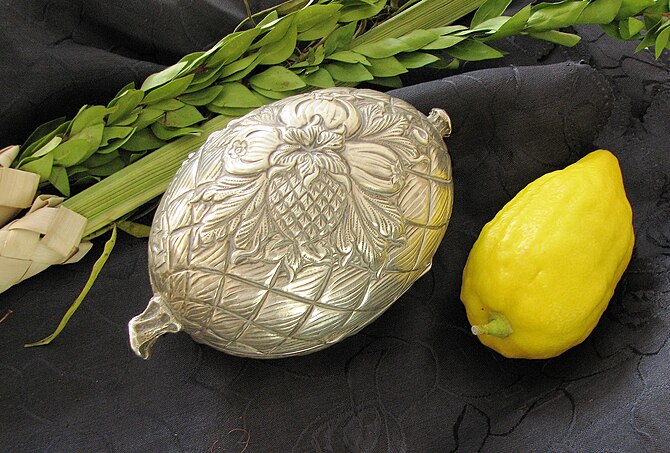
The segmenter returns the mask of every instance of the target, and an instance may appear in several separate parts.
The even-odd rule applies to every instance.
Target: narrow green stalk
[[[94,264],[90,276],[81,292],[62,318],[59,324],[53,333],[41,340],[23,345],[26,347],[42,346],[51,343],[62,331],[81,304],[93,285],[97,277],[110,255],[116,242],[117,230],[114,224],[111,235],[104,247],[102,254]]]

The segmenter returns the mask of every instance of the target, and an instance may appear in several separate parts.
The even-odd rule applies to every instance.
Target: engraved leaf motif
[[[195,208],[204,208],[205,212],[198,219],[200,224],[196,237],[197,246],[224,239],[233,230],[239,225],[240,220],[244,215],[245,208],[254,203],[256,198],[262,198],[265,179],[259,176],[241,177],[226,175],[209,184],[202,187],[190,203]]]
[[[370,104],[362,107],[363,115],[366,118],[365,125],[360,134],[361,138],[367,138],[381,133],[385,137],[403,137],[409,125],[409,121],[406,116],[396,114],[375,104]]]
[[[263,249],[267,240],[271,237],[272,233],[271,226],[265,208],[264,208],[249,216],[240,216],[241,220],[240,225],[235,234],[235,250],[232,255],[233,262],[237,262],[243,258],[257,255],[259,251]],[[257,199],[262,197],[256,197]]]
[[[379,269],[384,265],[387,257],[388,246],[400,241],[404,232],[402,216],[394,200],[390,197],[376,197],[369,194],[353,185],[353,195],[355,200],[354,211],[337,231],[337,247],[345,256],[343,261],[346,262],[354,258],[358,258],[364,263],[369,265],[374,269]]]
[[[244,209],[237,218],[239,225],[236,230],[234,241],[235,245],[235,250],[232,257],[235,262],[240,258],[248,256],[253,256],[266,247],[266,242],[273,234],[272,226],[267,214],[267,201],[265,196],[267,181],[264,179],[255,197],[252,198]]]
[[[373,197],[369,195],[364,191],[356,189],[354,191],[361,216],[364,221],[370,230],[380,234],[385,241],[396,241],[400,239],[404,231],[401,214],[394,199],[387,197]]]
[[[398,114],[388,109],[384,109],[378,105],[366,105],[362,109],[366,118],[365,126],[363,127],[359,136],[359,140],[367,142],[374,142],[388,147],[396,156],[412,162],[417,162],[421,157],[420,153],[416,145],[408,136],[408,131],[410,127],[410,121],[406,115]]]

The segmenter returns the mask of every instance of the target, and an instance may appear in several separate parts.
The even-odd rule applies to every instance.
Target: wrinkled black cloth
[[[635,43],[614,42],[595,27],[579,27],[583,42],[571,50],[523,38],[512,38],[501,44],[510,54],[502,60],[468,64],[457,74],[426,70],[407,78],[408,87],[392,92],[425,112],[434,106],[446,109],[454,121],[454,134],[447,141],[453,161],[455,203],[451,222],[430,271],[382,316],[358,334],[326,350],[304,357],[267,361],[237,358],[194,343],[185,333],[160,338],[151,361],[142,361],[129,350],[127,320],[141,312],[152,294],[148,278],[146,241],[120,234],[118,244],[89,295],[64,332],[49,347],[24,349],[23,344],[49,335],[84,284],[103,241],[79,264],[54,267],[0,295],[0,316],[12,310],[0,325],[0,450],[10,452],[54,451],[157,452],[382,452],[510,451],[605,452],[669,451],[670,439],[670,150],[670,66],[667,52],[658,62],[647,52],[633,54]],[[633,211],[637,240],[632,261],[599,325],[585,342],[553,360],[508,360],[481,345],[471,334],[459,296],[461,274],[468,252],[482,226],[523,186],[544,173],[564,166],[598,147],[611,149],[619,158]],[[191,51],[206,48],[228,33],[245,14],[242,1],[8,1],[0,1],[0,146],[21,142],[40,122],[75,113],[82,104],[105,103],[130,81],[136,82]],[[254,11],[270,5],[251,1]]]

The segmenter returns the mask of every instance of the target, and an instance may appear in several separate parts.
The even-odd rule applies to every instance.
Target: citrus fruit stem
[[[507,337],[512,331],[509,321],[502,315],[497,313],[490,315],[488,324],[482,325],[476,325],[472,326],[471,330],[474,335],[490,335],[502,338]]]

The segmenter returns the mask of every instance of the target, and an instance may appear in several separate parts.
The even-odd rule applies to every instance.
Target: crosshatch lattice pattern
[[[385,242],[383,266],[377,267],[354,254],[349,262],[327,254],[319,259],[310,258],[301,261],[305,244],[316,243],[315,250],[345,226],[365,222],[354,217],[358,200],[342,185],[343,176],[329,173],[337,170],[337,157],[324,151],[318,158],[326,164],[306,182],[289,168],[276,171],[267,184],[257,183],[247,174],[232,180],[224,158],[225,150],[204,147],[187,161],[166,193],[155,220],[150,243],[152,284],[175,317],[195,340],[236,355],[269,358],[297,355],[321,349],[357,332],[379,316],[430,268],[432,257],[445,232],[451,211],[452,197],[450,161],[442,140],[429,122],[408,104],[379,93],[344,90],[345,102],[362,101],[363,107],[351,108],[348,114],[359,114],[359,129],[379,129],[379,125],[361,115],[362,110],[379,108],[406,125],[402,132],[416,138],[411,142],[398,139],[398,143],[414,143],[416,158],[411,164],[403,163],[401,157],[379,161],[394,166],[400,185],[388,192],[365,189],[368,205],[376,202],[390,210],[388,228],[392,228],[393,213],[397,209],[402,236]],[[266,211],[268,218],[254,247],[240,259],[231,258],[239,251],[238,237],[257,225],[245,226],[244,221],[232,216],[217,231],[217,240],[203,243],[203,225],[215,214],[220,215],[221,209],[216,203],[235,205],[234,192],[227,194],[231,181],[254,188],[265,198],[254,205],[255,222],[262,223]],[[336,128],[328,126],[326,138],[327,146],[337,143]],[[258,252],[274,242],[288,245],[288,249],[274,248],[272,254]],[[282,250],[298,251],[297,265],[282,254]],[[295,156],[296,165],[312,162],[307,154]],[[209,186],[222,185],[222,179],[227,184],[222,192],[211,191]],[[380,145],[374,144],[370,148],[378,154],[386,152]],[[369,234],[382,225],[368,221]],[[306,130],[306,140],[314,140],[317,132]],[[391,131],[388,138],[389,148],[396,145]],[[357,184],[355,173],[351,171],[349,184]],[[295,153],[306,152],[297,146]],[[296,226],[305,227],[296,234]],[[235,146],[242,147],[238,137]],[[204,198],[202,193],[215,193]]]

